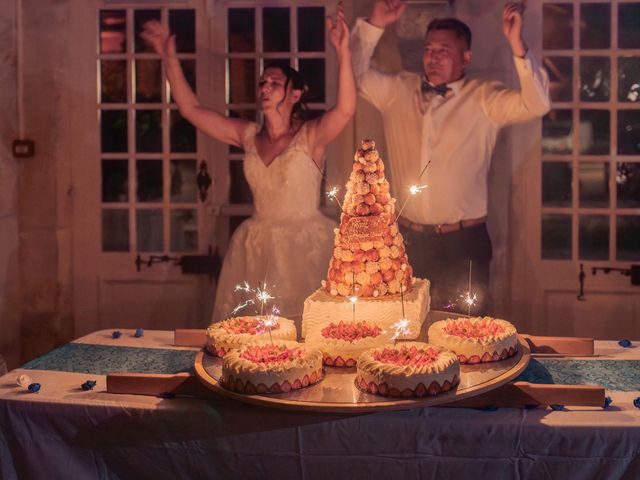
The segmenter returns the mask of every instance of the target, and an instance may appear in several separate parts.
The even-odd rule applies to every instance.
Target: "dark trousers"
[[[470,310],[471,315],[488,315],[490,307],[489,288],[490,263],[492,255],[491,241],[486,228],[486,224],[482,223],[471,227],[448,233],[437,234],[432,230],[417,232],[410,229],[401,227],[410,263],[414,271],[415,277],[430,279],[431,310],[448,310],[468,314],[468,307],[464,300],[469,291],[477,296],[477,300]],[[469,289],[470,260],[471,262],[471,289]]]

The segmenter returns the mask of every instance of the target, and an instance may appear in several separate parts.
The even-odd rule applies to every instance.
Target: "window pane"
[[[640,260],[640,216],[617,216],[617,260],[627,260],[636,261]]]
[[[319,52],[324,51],[325,45],[325,11],[324,7],[301,7],[297,9],[298,33],[298,50],[303,52],[312,51]]]
[[[263,8],[263,50],[266,52],[276,52],[274,51],[285,52],[291,50],[290,34],[291,30],[290,25],[290,12],[289,8]]]
[[[101,146],[102,152],[126,152],[128,143],[127,124],[127,110],[101,110]]]
[[[572,140],[572,110],[552,110],[543,118],[542,125],[542,154],[570,154],[572,151],[573,138]]]
[[[140,252],[163,252],[163,233],[162,210],[158,209],[143,209],[136,211],[136,222],[137,250]]]
[[[618,153],[622,155],[636,155],[640,154],[640,110],[620,110],[618,113]]]
[[[119,102],[123,103],[127,103],[127,72],[125,60],[103,60],[100,62],[101,72],[101,103],[115,103]]]
[[[161,92],[161,60],[135,60],[136,72],[135,78],[136,88],[136,95],[135,93],[136,102],[143,103],[160,103],[162,99]]]
[[[196,49],[196,35],[195,10],[191,9],[181,9],[177,10],[169,10],[169,28],[172,33],[176,35],[176,49],[178,53],[195,53]]]
[[[196,160],[171,160],[170,165],[170,201],[176,203],[195,203],[197,199],[196,168]]]
[[[102,10],[100,13],[100,53],[104,54],[109,53],[124,53],[126,50],[126,10]]]
[[[618,208],[640,208],[640,163],[619,163],[617,167],[616,181],[617,191],[617,204]]]
[[[553,4],[545,3],[543,6],[543,49],[569,49],[573,48],[573,5],[569,3],[563,3]]]
[[[228,8],[228,52],[251,52],[255,51],[255,11],[251,8]]]
[[[170,134],[171,152],[196,152],[197,148],[197,137],[195,128],[192,124],[182,117],[178,110],[170,110]]]
[[[609,207],[609,164],[605,162],[580,162],[579,173],[579,203],[580,207]]]
[[[196,62],[193,60],[181,60],[180,63],[186,80],[189,85],[194,92],[197,93],[196,86]],[[172,95],[170,95],[170,101],[175,103],[175,101]],[[170,85],[168,88],[170,89]]]
[[[622,102],[640,102],[640,57],[618,57],[618,100]]]
[[[579,220],[579,258],[582,260],[607,260],[609,257],[609,217],[606,215],[580,215]]]
[[[117,251],[124,252],[129,251],[129,218],[128,210],[122,209],[107,209],[102,211],[102,251],[107,252]]]
[[[580,110],[580,126],[579,131],[580,153],[598,155],[609,154],[610,150],[610,127],[609,118],[610,114],[609,110]]]
[[[234,204],[253,203],[252,194],[243,172],[243,161],[230,160],[229,164],[230,180],[230,186],[229,203]]]
[[[161,21],[161,10],[134,10],[134,36],[135,52],[154,52],[153,48],[146,43],[140,36],[140,34],[143,30],[143,26],[147,21],[154,20]]]
[[[567,102],[572,100],[573,74],[572,57],[555,56],[551,57],[544,57],[543,63],[549,75],[550,89],[550,93],[552,101],[557,102]]]
[[[543,259],[571,259],[571,245],[572,241],[571,224],[571,215],[555,214],[542,214],[541,243],[541,255]]]
[[[610,96],[610,59],[607,57],[581,57],[580,62],[580,100],[589,102],[608,101]]]
[[[631,3],[629,4],[620,4],[618,7],[618,44],[619,48],[640,48],[640,29],[637,28],[640,23],[640,3]]]
[[[256,76],[255,61],[248,59],[229,59],[228,64],[229,99],[227,103],[254,103],[256,100]]]
[[[609,48],[611,33],[610,26],[611,22],[610,9],[610,5],[606,3],[598,3],[594,4],[582,4],[580,7],[580,14],[581,18],[580,27],[580,45],[582,49],[586,49]]]
[[[571,206],[572,198],[572,167],[570,163],[566,162],[542,162],[542,205],[545,207],[558,207]]]
[[[306,101],[310,103],[315,102],[321,103],[325,101],[325,59],[299,59],[299,70],[305,81],[309,85],[309,90]]]
[[[197,214],[195,209],[180,209],[178,210],[172,210],[170,215],[171,247],[171,252],[193,252],[198,250],[198,237]]]
[[[162,152],[162,147],[161,110],[136,110],[136,152]]]
[[[257,120],[256,114],[256,110],[250,109],[245,110],[230,110],[228,114],[233,118],[241,118],[249,121],[256,122]],[[242,147],[237,147],[233,145],[229,145],[229,153],[242,153],[243,151]]]
[[[137,160],[136,163],[136,197],[138,202],[162,202],[163,183],[162,160]]]
[[[102,202],[128,202],[128,160],[103,160],[101,164],[102,176]]]

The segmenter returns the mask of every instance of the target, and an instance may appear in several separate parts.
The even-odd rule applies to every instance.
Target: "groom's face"
[[[428,80],[435,85],[453,82],[460,79],[464,74],[464,69],[469,63],[471,59],[471,52],[467,47],[466,42],[456,34],[454,30],[436,29],[431,31],[426,35],[425,40],[423,59],[423,68]]]

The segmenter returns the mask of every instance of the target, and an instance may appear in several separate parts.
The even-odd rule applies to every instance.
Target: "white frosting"
[[[391,388],[395,388],[401,391],[405,389],[414,390],[421,382],[427,389],[434,380],[442,387],[445,381],[453,383],[454,377],[460,378],[460,369],[457,357],[454,353],[438,346],[421,342],[403,342],[394,346],[388,345],[364,352],[360,357],[357,363],[357,381],[362,378],[367,384],[373,382],[378,385],[385,383]],[[399,365],[378,361],[374,357],[374,353],[385,348],[400,348],[404,346],[409,347],[414,346],[420,349],[431,348],[441,353],[434,363],[419,366]]]
[[[352,305],[343,297],[333,296],[322,288],[317,290],[305,300],[302,321],[302,338],[313,331],[322,329],[330,323],[350,318],[352,314]],[[391,331],[392,327],[402,316],[402,302],[400,294],[392,297],[372,298],[359,298],[356,305],[356,321],[366,321],[387,331]],[[429,281],[425,279],[414,279],[411,291],[404,295],[404,308],[405,316],[409,321],[410,334],[398,336],[399,339],[414,339],[418,337],[423,322],[429,310],[430,303],[429,290]]]
[[[388,344],[391,340],[391,336],[392,332],[381,331],[379,335],[366,337],[351,341],[340,339],[324,337],[320,329],[310,331],[305,340],[305,344],[312,346],[321,350],[325,357],[329,357],[333,359],[340,357],[344,360],[351,359],[357,360],[363,351],[383,345]]]
[[[281,362],[257,363],[242,357],[242,353],[253,346],[270,344],[268,340],[248,344],[229,352],[223,359],[222,376],[223,385],[230,375],[236,379],[241,379],[245,384],[248,380],[255,386],[262,384],[269,387],[275,383],[281,384],[286,380],[292,384],[297,380],[302,380],[305,375],[310,377],[313,372],[322,372],[322,354],[320,350],[310,348],[298,342],[281,340],[272,342],[277,346],[284,345],[288,348],[300,347],[303,351],[302,357]]]
[[[272,329],[270,338],[268,331],[254,334],[244,333],[231,333],[226,330],[224,326],[237,318],[254,318],[259,316],[247,316],[245,317],[235,317],[213,324],[207,328],[208,342],[207,347],[212,353],[217,349],[223,349],[227,352],[231,349],[238,348],[251,342],[260,341],[261,339],[286,340],[296,340],[297,336],[297,331],[293,320],[282,317],[276,317],[280,326],[276,329]]]
[[[512,348],[517,349],[517,332],[514,326],[510,322],[500,319],[496,319],[489,317],[473,317],[467,319],[472,323],[478,322],[484,320],[494,322],[503,327],[504,331],[501,333],[478,338],[458,336],[446,333],[444,329],[449,322],[456,322],[457,319],[447,319],[435,322],[431,325],[428,331],[428,340],[430,344],[438,345],[453,351],[459,355],[463,355],[468,358],[472,356],[477,356],[481,357],[486,353],[493,355],[494,353],[501,354],[506,349]]]

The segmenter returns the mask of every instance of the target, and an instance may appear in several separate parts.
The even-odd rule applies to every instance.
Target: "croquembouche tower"
[[[384,164],[377,151],[373,140],[364,140],[356,152],[343,203],[339,229],[335,230],[334,250],[329,266],[327,278],[319,289],[305,300],[302,323],[302,335],[306,336],[311,330],[320,329],[332,322],[351,319],[353,306],[348,298],[357,297],[355,312],[356,320],[365,320],[388,330],[404,316],[409,322],[408,333],[398,336],[407,339],[416,338],[429,309],[429,280],[414,278],[396,219],[395,206],[385,174]]]

